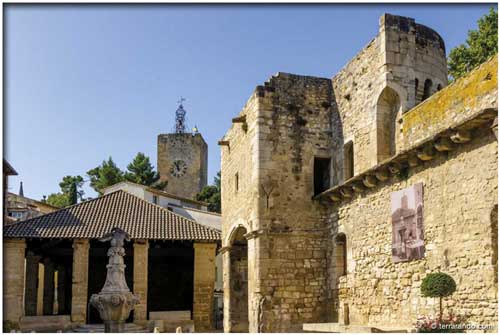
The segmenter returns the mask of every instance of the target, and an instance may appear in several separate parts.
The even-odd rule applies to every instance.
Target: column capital
[[[89,245],[89,239],[74,239],[73,242],[73,248],[74,248],[78,246],[84,246],[88,247]]]
[[[133,247],[143,247],[141,246],[149,247],[149,241],[145,239],[135,239],[137,240],[133,240]]]
[[[3,241],[4,248],[5,247],[11,247],[9,248],[18,247],[25,247],[26,245],[25,239],[21,238],[5,238]]]
[[[193,248],[197,248],[201,249],[205,248],[206,249],[214,249],[217,247],[217,243],[215,242],[194,242],[193,244]]]

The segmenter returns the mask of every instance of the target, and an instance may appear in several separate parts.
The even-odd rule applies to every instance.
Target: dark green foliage
[[[491,7],[489,13],[478,19],[478,30],[469,30],[466,42],[451,50],[448,59],[448,69],[450,77],[454,80],[469,72],[476,67],[498,52],[498,13]]]
[[[453,278],[447,274],[439,272],[428,274],[423,280],[421,286],[421,292],[424,297],[446,297],[454,293],[456,289],[456,284]]]
[[[456,288],[456,284],[453,278],[447,274],[439,272],[428,274],[423,280],[421,286],[421,292],[424,297],[439,297],[439,321],[442,322],[442,298],[449,296],[455,292]]]
[[[149,157],[145,156],[143,153],[139,152],[133,160],[127,167],[128,173],[127,171],[124,175],[125,180],[133,182],[139,184],[148,186],[152,185],[158,181],[160,177],[158,172],[155,172],[153,166],[151,165]]]
[[[54,206],[62,208],[70,205],[78,203],[78,200],[83,201],[84,191],[80,189],[83,187],[84,179],[80,176],[68,176],[63,177],[62,181],[59,184],[61,192],[55,193],[50,194],[44,202]]]
[[[201,192],[196,195],[196,200],[201,201],[207,202],[209,204],[208,209],[209,211],[221,213],[221,194],[220,196],[221,189],[221,180],[220,182],[221,174],[220,170],[214,178],[214,184],[205,186],[201,191]]]
[[[50,205],[61,208],[65,207],[70,205],[70,203],[68,195],[59,192],[57,193],[53,193],[48,196],[45,202]]]
[[[111,186],[115,184],[124,180],[123,172],[118,168],[110,156],[108,161],[103,161],[102,165],[88,171],[87,174],[90,178],[90,186],[101,196],[104,188]]]

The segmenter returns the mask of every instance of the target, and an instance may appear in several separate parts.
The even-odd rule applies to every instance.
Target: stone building
[[[7,202],[6,206],[7,216],[13,221],[19,221],[28,219],[45,214],[55,211],[59,208],[43,202],[28,198],[22,195],[18,195],[7,191]]]
[[[169,322],[176,326],[186,324],[184,319],[175,319],[176,315],[185,315],[194,323],[196,331],[210,330],[213,326],[213,303],[215,279],[215,255],[221,231],[188,219],[160,206],[151,203],[123,190],[116,190],[100,197],[44,215],[5,226],[4,231],[4,266],[3,270],[4,300],[4,321],[11,327],[19,327],[23,330],[58,330],[50,327],[71,328],[88,323],[102,323],[96,310],[88,306],[89,297],[102,289],[106,275],[106,253],[108,245],[97,240],[117,226],[128,233],[133,240],[125,245],[126,281],[131,290],[140,296],[140,302],[132,313],[129,322],[145,326],[151,326],[159,321],[164,325]],[[37,312],[38,288],[43,280],[43,311]],[[42,262],[45,270],[43,278],[38,278],[39,266]]]
[[[173,332],[179,325],[186,331],[204,332],[216,329],[217,309],[222,303],[220,295],[222,288],[222,261],[215,251],[220,247],[221,215],[207,211],[207,204],[193,199],[206,183],[207,165],[207,146],[200,133],[182,133],[164,134],[158,136],[158,169],[162,180],[168,181],[167,192],[129,182],[118,183],[105,189],[103,196],[47,214],[23,220],[4,227],[4,307],[4,325],[26,331],[52,331],[78,327],[79,332],[100,330],[94,324],[103,324],[96,309],[88,306],[91,295],[100,291],[105,282],[107,261],[106,252],[109,245],[97,241],[114,227],[120,228],[130,235],[132,242],[125,244],[126,281],[129,287],[141,300],[127,321],[151,329],[156,325],[162,330]],[[147,330],[129,326],[129,330]]]
[[[436,315],[435,301],[420,296],[420,282],[427,273],[441,271],[448,273],[457,281],[457,292],[445,302],[445,312],[469,316],[469,322],[497,327],[497,142],[491,127],[497,114],[497,56],[447,88],[447,72],[444,41],[435,31],[408,18],[386,14],[380,18],[378,35],[331,79],[278,73],[256,89],[221,141],[222,199],[222,247],[224,275],[224,331],[261,332],[331,331],[406,330],[413,328],[418,317]],[[397,263],[392,261],[391,193],[422,182],[424,210],[422,216],[425,253],[423,258]]]

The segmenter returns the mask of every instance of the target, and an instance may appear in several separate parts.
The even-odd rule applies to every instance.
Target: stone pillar
[[[44,275],[43,307],[43,315],[54,315],[54,270],[55,272],[54,263],[49,258],[45,258],[44,261],[45,272]]]
[[[44,270],[44,265],[43,263],[39,263],[38,279],[37,298],[37,308],[36,315],[38,316],[42,316],[43,314],[43,298],[44,282],[43,280],[45,271]]]
[[[231,319],[230,314],[231,316],[230,303],[230,274],[231,270],[230,257],[230,251],[231,253],[230,247],[222,247],[219,252],[222,254],[223,272],[223,329],[226,334],[232,332],[231,325]]]
[[[38,285],[39,263],[41,257],[36,255],[32,252],[28,251],[26,258],[25,285],[25,315],[30,316],[35,316],[37,312],[38,289]]]
[[[57,268],[57,274],[58,272],[57,281],[57,303],[58,307],[57,314],[61,315],[62,314],[66,314],[65,301],[66,297],[65,296],[65,291],[66,287],[65,283],[66,277],[66,269],[64,266],[60,265]]]
[[[9,327],[18,328],[20,319],[24,314],[24,286],[25,280],[24,276],[25,260],[25,251],[26,245],[24,239],[4,239],[3,246],[3,316],[4,328],[8,324]]]
[[[88,281],[88,274],[89,268],[88,264],[89,260],[89,240],[80,239],[78,240],[74,240],[73,245],[73,262],[72,285],[71,322],[85,323],[87,315]]]
[[[215,265],[216,243],[198,243],[194,242],[194,249],[195,253],[194,258],[194,281],[193,304],[193,319],[196,332],[207,331],[213,330],[214,326],[213,303],[214,299],[215,271]]]
[[[134,261],[133,270],[133,293],[139,297],[140,301],[134,308],[134,322],[144,323],[148,319],[147,312],[147,300],[148,278],[148,254],[149,244],[147,240],[136,240],[134,243],[134,253],[133,257]]]

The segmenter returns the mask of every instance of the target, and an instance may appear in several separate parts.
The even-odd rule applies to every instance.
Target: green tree
[[[439,272],[428,274],[423,280],[421,286],[421,292],[424,297],[439,297],[439,321],[442,322],[442,298],[449,296],[456,291],[456,284],[453,278],[447,274]]]
[[[101,165],[90,170],[87,173],[90,179],[90,186],[101,196],[104,188],[111,186],[115,184],[124,180],[124,173],[118,168],[110,156],[107,161],[103,161]]]
[[[201,191],[201,192],[196,195],[196,199],[199,201],[203,201],[209,203],[208,209],[209,211],[221,213],[221,174],[220,170],[214,178],[214,184],[205,186]]]
[[[128,181],[143,185],[150,186],[157,182],[160,177],[158,173],[154,169],[150,161],[149,157],[140,152],[139,152],[130,164],[128,164],[127,169],[128,170],[123,177]]]
[[[448,69],[450,77],[455,80],[467,73],[477,66],[481,64],[498,52],[498,12],[492,7],[488,13],[480,18],[477,23],[478,25],[478,30],[469,30],[466,42],[451,50],[448,59]]]
[[[65,207],[70,205],[70,203],[68,195],[60,192],[56,193],[49,194],[49,196],[43,201],[50,205],[61,208]]]
[[[68,176],[63,177],[63,180],[59,183],[62,193],[68,196],[69,205],[78,203],[78,200],[82,201],[84,200],[83,196],[85,191],[81,190],[83,185],[84,181],[83,177],[79,176],[80,175],[74,176]]]
[[[84,181],[82,177],[78,175],[76,176],[72,176],[68,175],[63,178],[59,185],[61,192],[55,193],[50,194],[47,199],[44,195],[42,201],[54,206],[62,208],[70,205],[78,203],[78,200],[82,201],[86,199],[83,198],[84,193],[81,189],[83,185]]]

